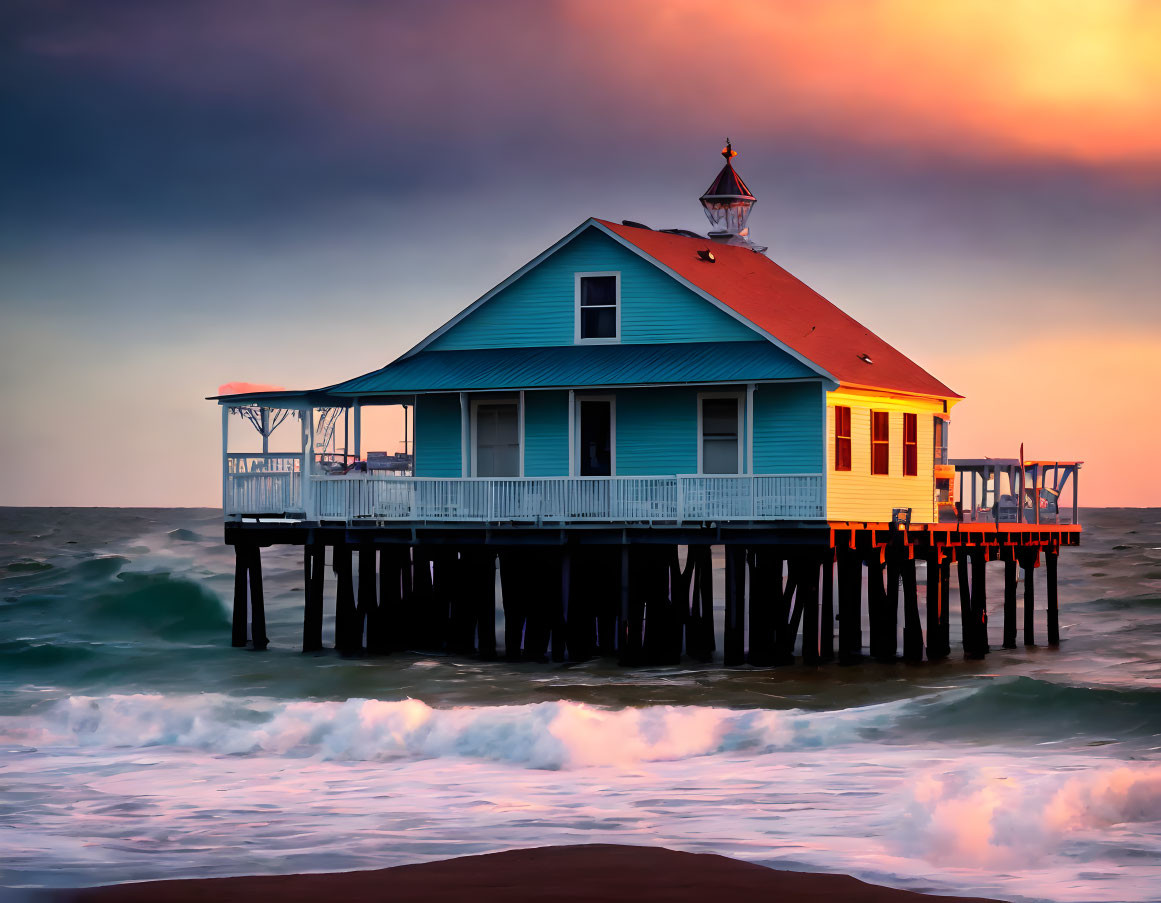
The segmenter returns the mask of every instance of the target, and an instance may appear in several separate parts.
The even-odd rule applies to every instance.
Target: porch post
[[[353,453],[356,460],[360,460],[362,456],[361,453],[361,405],[359,399],[355,398],[353,402]]]
[[[469,444],[470,422],[470,407],[468,393],[460,391],[459,396],[461,419],[460,427],[461,431],[460,441],[461,461],[461,477],[466,478],[470,476],[470,448]]]
[[[228,405],[222,405],[222,499],[223,515],[228,514],[228,445],[229,417],[230,409]]]
[[[301,476],[302,500],[305,517],[308,521],[317,519],[314,504],[312,477],[315,435],[314,430],[314,411],[313,404],[308,402],[306,408],[302,410],[303,424],[302,434],[303,448],[303,458],[301,466]]]

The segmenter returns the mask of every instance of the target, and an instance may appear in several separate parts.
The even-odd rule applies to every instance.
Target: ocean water
[[[141,879],[373,868],[518,847],[591,842],[637,843],[724,854],[777,867],[841,872],[916,891],[972,893],[1011,900],[1155,902],[1161,895],[1161,510],[1088,510],[1083,546],[1063,551],[1060,565],[1062,647],[999,651],[1000,612],[992,612],[992,654],[982,663],[953,660],[935,665],[757,669],[700,665],[631,671],[600,661],[577,665],[514,665],[418,654],[363,659],[300,653],[302,568],[295,550],[264,550],[270,649],[257,653],[228,647],[233,552],[222,545],[219,515],[210,510],[0,509],[0,888],[91,885]],[[1000,569],[989,573],[991,602],[1002,598]]]

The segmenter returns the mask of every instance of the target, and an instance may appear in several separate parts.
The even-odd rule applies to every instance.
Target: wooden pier
[[[963,657],[978,660],[990,652],[985,571],[989,561],[1004,562],[1003,647],[1016,648],[1018,569],[1024,570],[1023,644],[1036,646],[1034,569],[1046,568],[1046,643],[1059,644],[1057,564],[1061,547],[1079,544],[1079,525],[833,523],[698,525],[672,528],[586,525],[552,530],[537,526],[400,528],[392,526],[234,522],[226,525],[226,541],[236,553],[233,645],[267,648],[260,550],[276,543],[302,546],[304,567],[303,652],[323,649],[324,571],[328,561],[335,575],[333,609],[335,648],[344,655],[418,651],[514,661],[573,662],[608,656],[627,666],[674,665],[683,659],[760,667],[805,664],[943,660],[953,653],[950,621],[952,568],[957,575]],[[725,568],[723,624],[714,624],[713,549],[721,548]],[[504,637],[497,638],[497,605],[504,613]],[[924,562],[924,615],[920,600],[919,563]]]

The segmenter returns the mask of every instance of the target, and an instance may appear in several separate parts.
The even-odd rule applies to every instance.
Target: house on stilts
[[[1050,644],[1058,641],[1056,573],[1059,548],[1079,542],[1077,482],[1081,462],[998,458],[948,460],[949,424],[957,393],[783,269],[750,240],[747,223],[755,198],[735,170],[727,143],[725,165],[700,200],[714,230],[707,234],[589,218],[386,367],[320,389],[221,394],[224,536],[237,555],[233,643],[266,646],[259,549],[276,543],[304,548],[304,651],[322,648],[326,548],[336,577],[335,645],[344,652],[419,649],[562,660],[613,654],[627,664],[713,658],[719,633],[724,664],[805,662],[942,658],[950,654],[950,572],[956,565],[964,653],[981,657],[989,648],[984,571],[988,560],[1005,562],[1003,645],[1016,645],[1018,569],[1046,568],[1045,632]],[[402,453],[363,452],[362,412],[380,405],[399,406],[406,432]],[[252,422],[262,439],[262,453],[230,451],[231,416]],[[713,546],[724,548],[724,623],[714,626]],[[269,453],[268,436],[281,422],[300,429],[293,453]],[[1034,580],[1024,580],[1023,642],[1035,642]],[[496,562],[505,621],[502,646],[496,638]],[[917,573],[925,574],[923,617]]]

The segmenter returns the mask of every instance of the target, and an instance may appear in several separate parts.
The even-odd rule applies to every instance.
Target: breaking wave
[[[284,701],[234,698],[217,694],[187,695],[134,694],[68,697],[53,704],[40,714],[0,718],[0,743],[32,747],[181,747],[219,754],[317,757],[327,760],[378,761],[406,758],[460,757],[499,761],[544,769],[631,764],[735,753],[751,755],[782,750],[818,748],[848,743],[894,722],[905,702],[826,712],[739,710],[691,706],[608,709],[565,701],[508,706],[434,708],[418,700]]]

